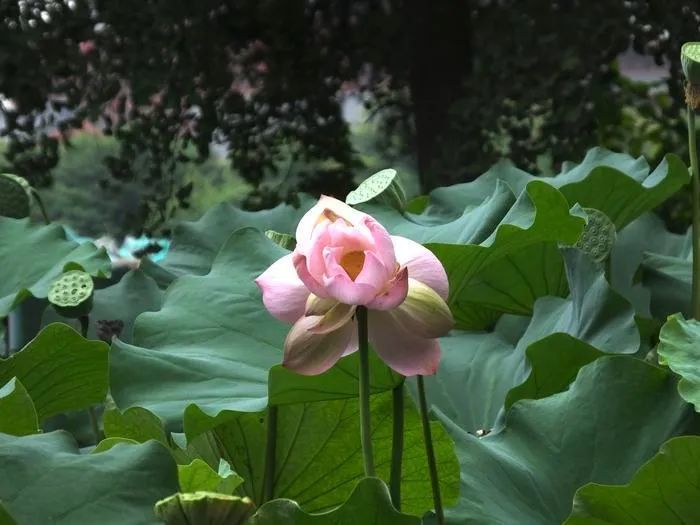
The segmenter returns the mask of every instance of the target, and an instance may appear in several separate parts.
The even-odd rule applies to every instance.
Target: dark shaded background
[[[5,170],[25,176],[37,187],[51,186],[60,159],[84,133],[114,136],[107,151],[79,170],[63,172],[63,185],[77,195],[57,200],[63,208],[85,197],[111,203],[121,230],[159,229],[188,204],[200,185],[218,174],[205,161],[214,152],[222,152],[245,183],[242,205],[254,209],[294,200],[298,191],[344,196],[371,167],[358,149],[340,109],[348,94],[363,100],[374,128],[370,146],[386,160],[410,158],[421,191],[475,178],[501,157],[508,157],[524,169],[547,174],[557,171],[564,160],[579,160],[588,148],[599,145],[648,157],[652,164],[668,151],[686,155],[679,49],[683,41],[700,39],[700,5],[687,0],[608,1],[480,0],[385,0],[381,1],[319,0],[118,0],[0,0],[0,88]],[[641,66],[640,77],[655,63],[663,68],[642,83],[621,73],[619,56],[633,52],[647,56],[650,66]],[[670,224],[682,229],[686,222],[683,196],[665,209]],[[83,191],[92,179],[100,189]]]

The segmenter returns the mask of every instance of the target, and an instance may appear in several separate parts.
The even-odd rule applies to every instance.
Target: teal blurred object
[[[88,242],[92,242],[105,247],[112,261],[121,260],[137,259],[134,254],[147,249],[154,244],[160,247],[159,251],[155,253],[148,253],[148,258],[154,262],[158,262],[165,258],[170,247],[170,240],[162,238],[153,238],[143,235],[139,237],[126,236],[120,247],[116,245],[116,241],[110,237],[106,237],[95,239],[88,237],[82,236],[69,227],[63,226],[68,238],[79,243]]]

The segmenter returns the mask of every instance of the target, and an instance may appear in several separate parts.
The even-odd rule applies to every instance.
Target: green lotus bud
[[[24,218],[29,216],[30,210],[30,186],[24,178],[11,174],[4,173],[0,175],[0,216],[16,218]]]
[[[607,259],[612,249],[616,236],[616,231],[614,223],[610,220],[606,214],[599,210],[592,208],[583,208],[589,218],[579,240],[576,242],[576,247],[589,255],[596,262],[601,263]]]
[[[386,204],[402,212],[405,210],[407,201],[405,193],[400,183],[396,170],[392,169],[386,169],[378,172],[368,178],[364,181],[354,190],[349,193],[346,198],[346,204],[355,205],[367,202],[376,199],[380,200]]]
[[[682,46],[681,53],[681,63],[683,72],[687,82],[685,90],[686,101],[692,109],[698,109],[700,106],[700,42],[687,42]]]
[[[48,296],[49,301],[60,315],[69,318],[78,318],[88,315],[92,307],[92,303],[94,288],[92,277],[87,273],[81,270],[71,270],[64,273],[54,280],[49,289]]]
[[[178,493],[159,501],[155,505],[155,514],[168,525],[241,525],[253,514],[255,507],[252,501],[247,497],[231,496],[217,493],[200,491],[193,493]]]
[[[281,247],[290,251],[294,251],[296,244],[296,239],[291,235],[282,233],[272,230],[268,230],[265,233],[266,237],[274,242]]]

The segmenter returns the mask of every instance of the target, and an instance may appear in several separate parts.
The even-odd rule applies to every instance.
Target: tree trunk
[[[420,181],[424,192],[436,186],[436,179],[431,176],[436,161],[440,155],[440,136],[446,129],[449,122],[449,108],[458,97],[469,71],[471,59],[469,20],[469,2],[465,0],[406,0],[404,5],[409,57],[409,80],[416,133],[415,147]]]

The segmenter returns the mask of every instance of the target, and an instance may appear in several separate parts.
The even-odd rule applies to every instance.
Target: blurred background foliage
[[[253,210],[296,199],[297,191],[344,196],[357,180],[389,165],[399,168],[413,195],[440,186],[475,178],[500,158],[508,157],[521,168],[546,175],[558,171],[564,160],[579,160],[594,144],[659,161],[664,152],[686,153],[679,52],[681,42],[700,39],[700,7],[691,0],[628,0],[624,1],[546,0],[237,0],[119,0],[0,0],[0,123],[4,140],[0,168],[20,174],[44,190],[51,215],[88,234],[166,230],[171,217],[193,217],[219,200],[234,200]],[[671,227],[681,230],[687,225],[687,196],[681,195],[661,210]]]

